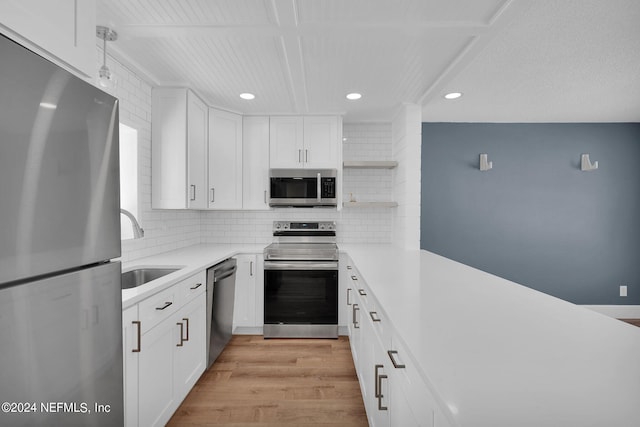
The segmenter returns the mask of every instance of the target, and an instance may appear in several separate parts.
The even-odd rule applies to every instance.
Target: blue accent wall
[[[640,123],[528,123],[524,124],[470,123],[422,123],[422,173],[421,248],[425,249],[577,304],[640,304]],[[599,161],[599,170],[587,172],[580,171],[580,155],[589,152],[592,161]],[[494,169],[483,173],[479,170],[479,153],[487,153]],[[619,297],[619,285],[628,285],[628,297]]]

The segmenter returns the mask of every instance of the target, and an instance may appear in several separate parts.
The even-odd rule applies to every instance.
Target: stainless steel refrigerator
[[[62,425],[67,426],[117,426],[123,424],[122,345],[120,263],[109,261],[120,256],[118,132],[118,103],[116,99],[5,37],[0,34],[0,404],[0,426]]]

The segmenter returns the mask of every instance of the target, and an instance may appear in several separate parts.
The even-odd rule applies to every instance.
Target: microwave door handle
[[[321,199],[321,173],[317,173],[317,199],[320,203]]]

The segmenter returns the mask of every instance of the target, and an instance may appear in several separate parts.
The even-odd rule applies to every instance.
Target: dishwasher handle
[[[234,265],[232,267],[227,269],[221,270],[216,270],[214,273],[214,283],[218,282],[235,274],[237,267],[238,266]]]

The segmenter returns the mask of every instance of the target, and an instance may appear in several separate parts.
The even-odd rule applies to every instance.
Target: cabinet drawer
[[[202,271],[186,279],[175,285],[178,289],[179,305],[183,305],[189,302],[194,298],[199,295],[205,292],[206,288],[206,271]]]
[[[170,317],[178,308],[179,303],[178,299],[179,286],[173,286],[158,293],[139,303],[139,316],[141,323],[141,332],[144,333],[152,328],[160,322]]]

